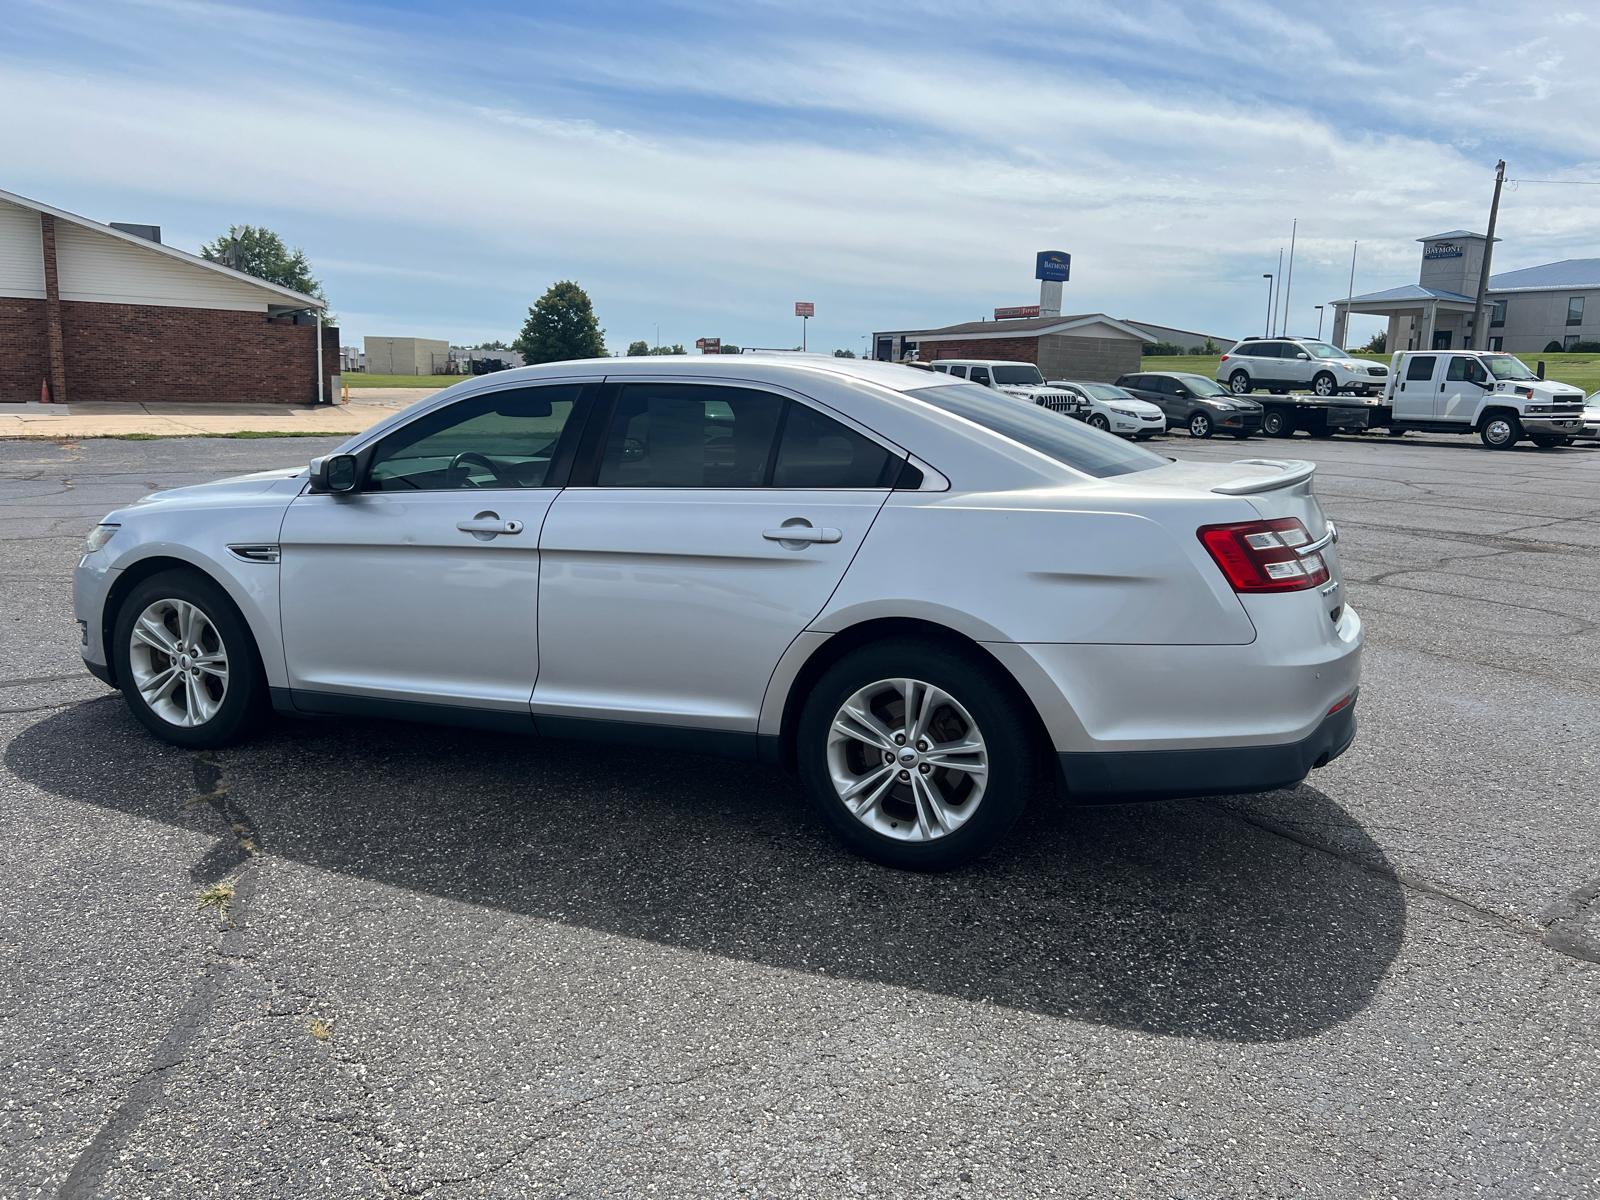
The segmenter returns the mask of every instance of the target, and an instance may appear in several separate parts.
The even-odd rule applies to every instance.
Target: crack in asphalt
[[[76,1160],[57,1191],[57,1200],[91,1200],[149,1111],[164,1098],[168,1076],[189,1058],[190,1048],[210,1022],[228,975],[239,965],[241,956],[228,947],[229,938],[238,933],[237,918],[247,912],[253,899],[256,878],[252,866],[259,842],[252,824],[228,798],[228,789],[223,771],[208,751],[197,752],[194,762],[195,785],[203,791],[186,803],[207,803],[227,817],[238,817],[229,827],[233,841],[240,850],[246,845],[246,834],[238,832],[241,824],[248,832],[250,851],[244,854],[223,928],[217,934],[203,973],[152,1056],[149,1066],[136,1079],[121,1104],[114,1110]],[[191,871],[191,877],[215,856],[215,847]],[[215,883],[223,877],[218,875],[206,881]]]
[[[1600,963],[1600,947],[1586,941],[1579,929],[1589,909],[1600,896],[1600,878],[1589,882],[1546,910],[1543,928],[1535,928],[1464,898],[1429,880],[1362,859],[1266,818],[1236,811],[1209,800],[1201,802],[1246,824],[1311,850],[1325,854],[1373,876],[1444,902],[1468,915],[1518,937],[1538,942],[1560,954],[1582,961]]]

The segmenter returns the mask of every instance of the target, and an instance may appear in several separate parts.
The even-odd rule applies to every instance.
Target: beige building
[[[383,337],[365,336],[364,343],[367,373],[374,374],[413,375],[446,374],[450,372],[450,345],[448,340],[405,337]]]

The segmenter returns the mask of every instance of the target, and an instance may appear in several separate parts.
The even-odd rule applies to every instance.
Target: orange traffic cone
[[[43,379],[41,383],[41,393],[40,404],[50,404],[52,401],[48,379]]]

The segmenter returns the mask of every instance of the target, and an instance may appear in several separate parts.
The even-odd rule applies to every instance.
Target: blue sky
[[[1190,3],[769,3],[404,4],[156,2],[89,5],[63,0],[2,0],[7,36],[0,48],[0,106],[10,114],[0,187],[99,219],[160,223],[166,241],[192,250],[236,221],[269,225],[309,254],[352,343],[365,334],[509,339],[545,286],[570,277],[588,289],[614,351],[635,339],[782,346],[799,342],[794,300],[813,300],[812,348],[861,347],[869,330],[938,325],[1037,300],[1033,252],[1066,249],[1075,260],[1063,305],[1234,337],[1262,329],[1266,282],[1299,219],[1290,329],[1315,332],[1315,305],[1346,294],[1352,241],[1360,239],[1357,292],[1416,282],[1420,235],[1485,224],[1495,159],[1506,157],[1513,179],[1600,180],[1600,137],[1590,67],[1600,56],[1600,11],[1576,4]],[[1503,200],[1497,270],[1600,254],[1600,187],[1515,184]]]

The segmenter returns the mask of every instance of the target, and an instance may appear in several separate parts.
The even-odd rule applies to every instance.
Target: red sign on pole
[[[809,318],[815,316],[815,305],[811,302],[796,302],[795,307],[795,315],[799,317]]]
[[[703,337],[696,340],[696,346],[705,354],[721,354],[721,342],[720,338],[705,338]]]
[[[1036,305],[999,308],[994,309],[994,320],[1027,318],[1040,316],[1040,306]]]

